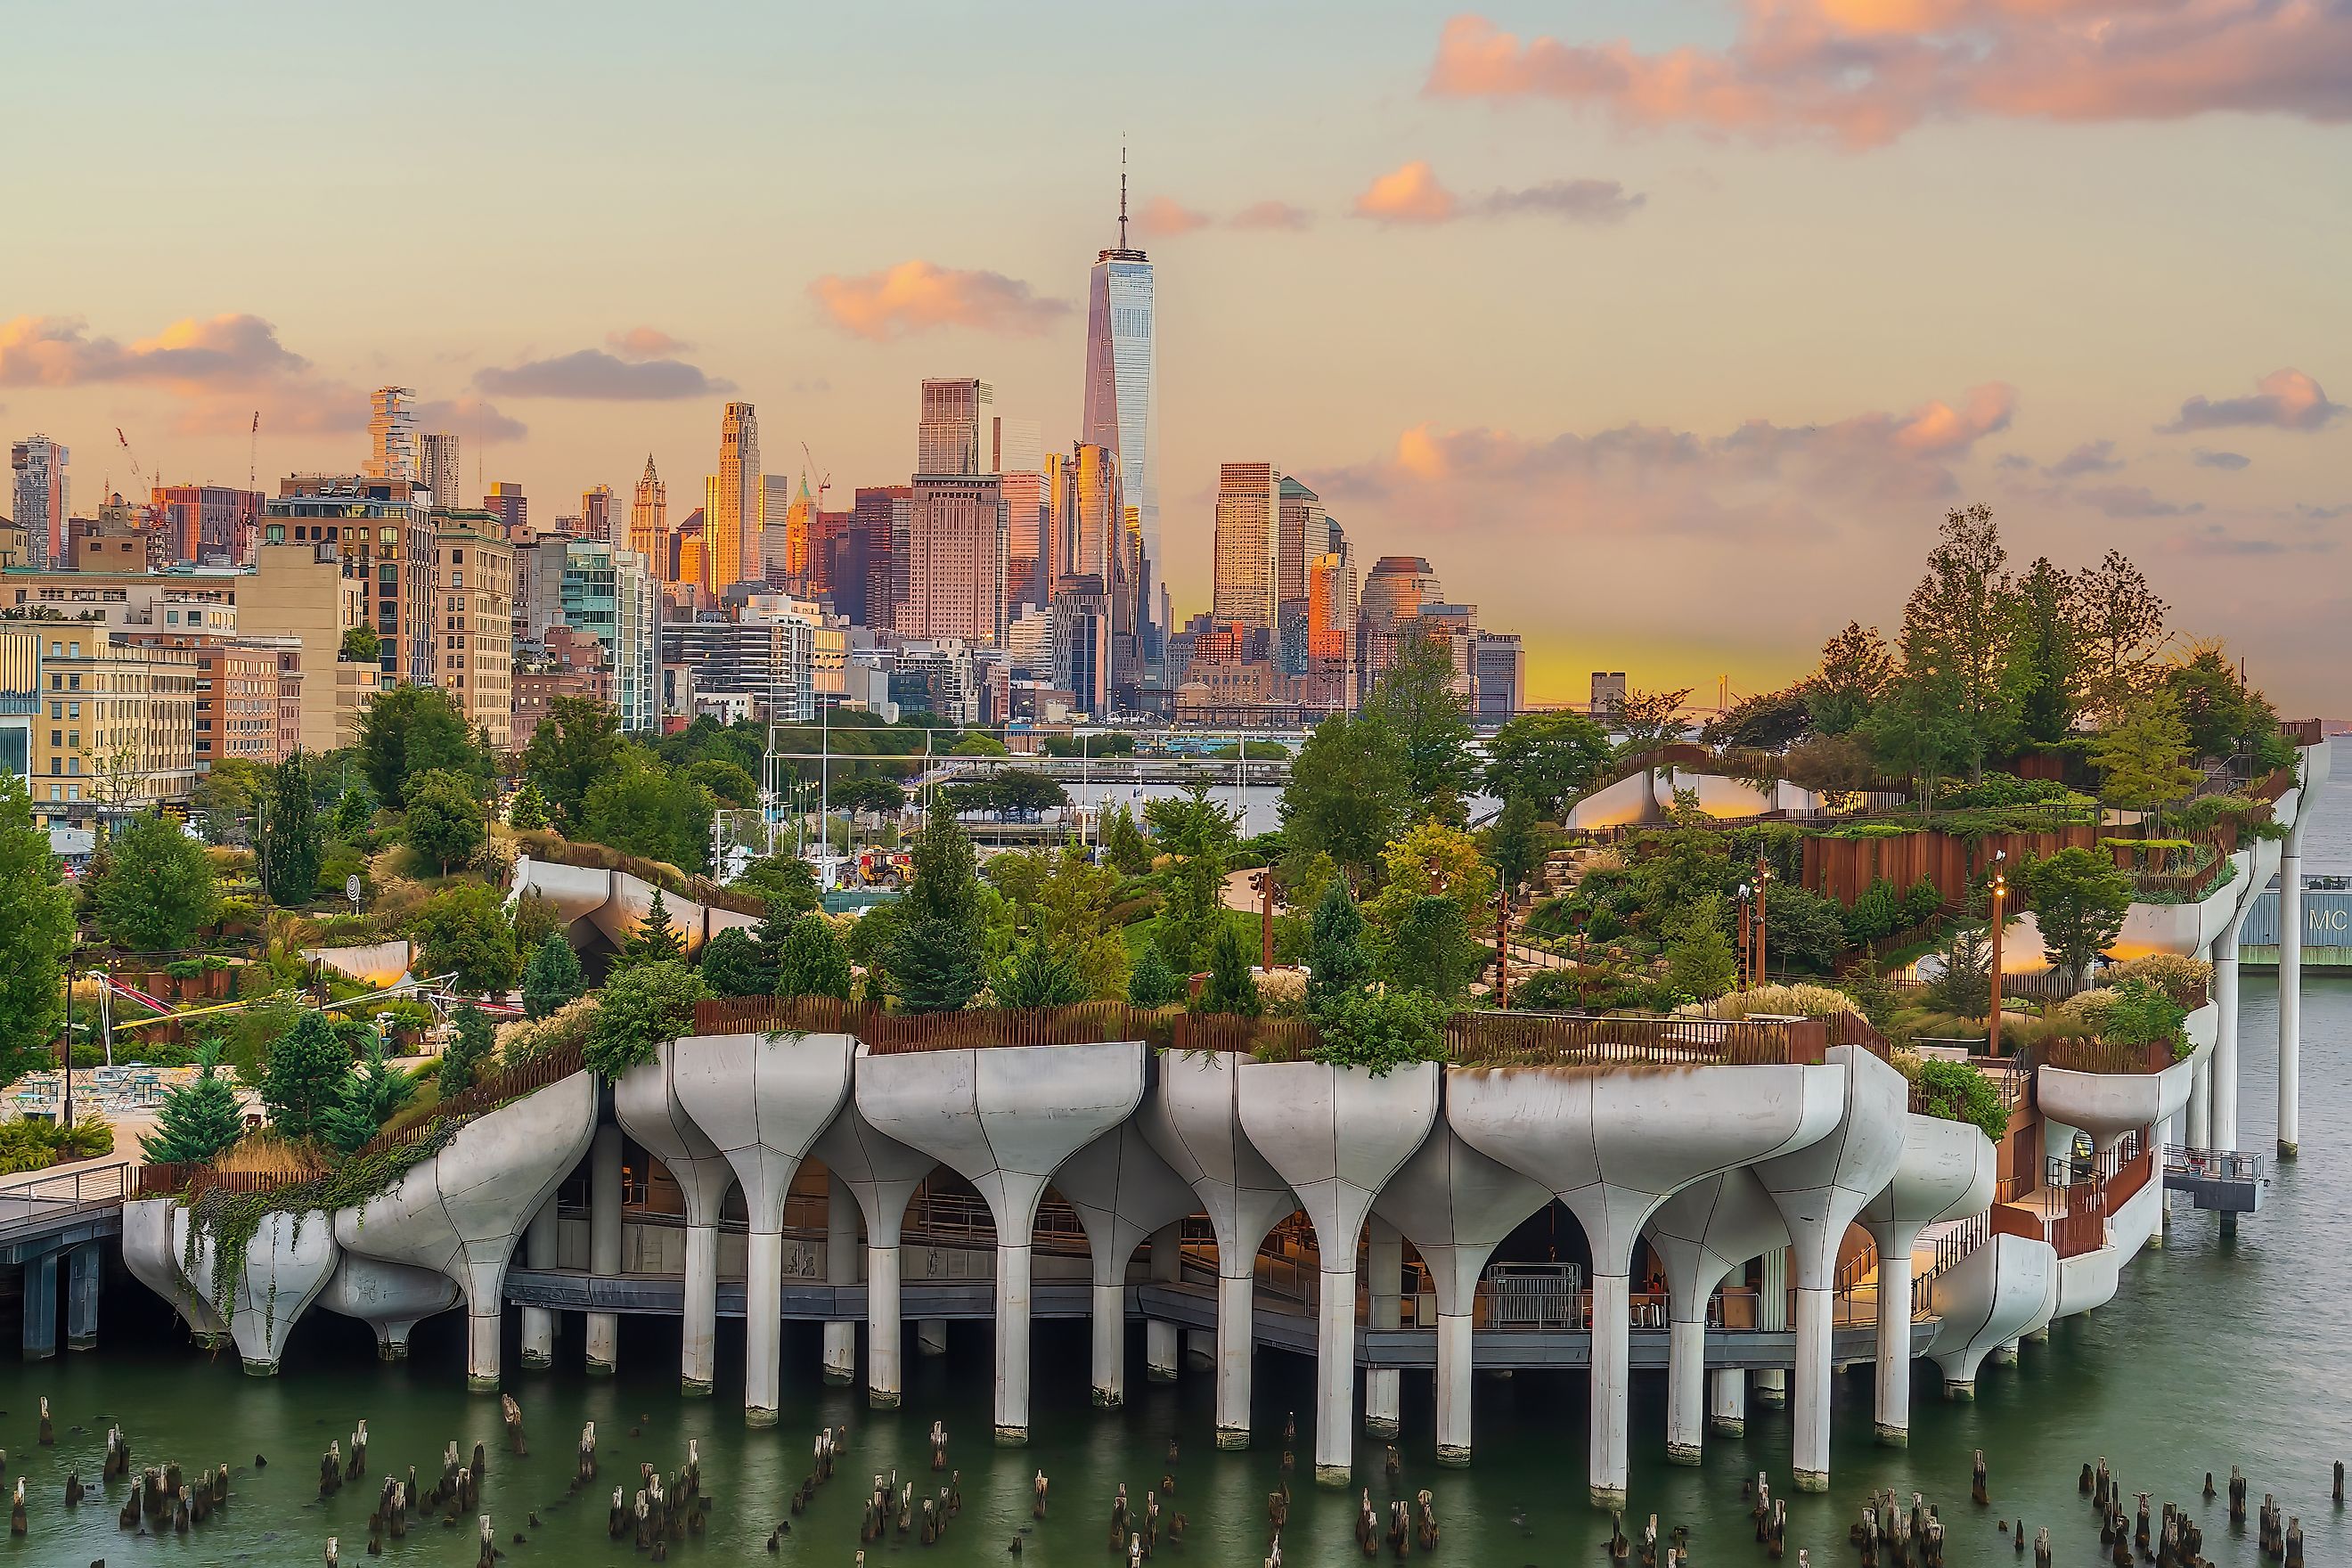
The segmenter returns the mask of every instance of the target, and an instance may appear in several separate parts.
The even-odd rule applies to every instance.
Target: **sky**
[[[1056,447],[1077,433],[1087,268],[1113,237],[1122,142],[1138,238],[1158,268],[1162,530],[1178,616],[1205,606],[1216,464],[1269,458],[1319,490],[1360,552],[1427,556],[1450,596],[1528,639],[1530,699],[1580,701],[1592,668],[1625,669],[1636,686],[1759,691],[1794,679],[1848,618],[1893,627],[1940,518],[1970,501],[1992,505],[2015,558],[2084,566],[2116,547],[2142,563],[2185,635],[2225,638],[2286,711],[2335,713],[2352,641],[2344,538],[2352,526],[2352,4],[2342,0],[1494,0],[1477,11],[1370,0],[1149,5],[406,4],[397,9],[235,3],[113,13],[31,0],[0,24],[17,69],[0,107],[0,432],[69,443],[78,510],[131,475],[242,484],[255,411],[260,478],[359,464],[368,386],[416,387],[427,426],[462,433],[468,480],[521,482],[538,517],[572,510],[589,485],[628,490],[651,452],[681,518],[716,467],[721,404],[754,401],[768,467],[832,476],[831,506],[912,468],[919,378],[978,374]]]

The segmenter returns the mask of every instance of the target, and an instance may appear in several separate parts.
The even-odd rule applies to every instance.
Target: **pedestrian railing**
[[[131,1167],[115,1163],[97,1167],[56,1172],[0,1186],[0,1242],[34,1230],[44,1229],[82,1212],[118,1206],[132,1192]]]
[[[2167,1144],[2163,1151],[2165,1172],[2210,1179],[2243,1182],[2263,1180],[2263,1156],[2258,1153],[2199,1149],[2179,1144]]]

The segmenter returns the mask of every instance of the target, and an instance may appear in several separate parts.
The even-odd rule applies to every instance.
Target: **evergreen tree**
[[[1342,881],[1334,881],[1316,906],[1311,920],[1307,963],[1309,973],[1307,1004],[1309,1015],[1318,1014],[1325,1005],[1341,994],[1360,988],[1370,979],[1373,963],[1362,942],[1366,924],[1360,910]]]
[[[243,1121],[232,1083],[221,1071],[221,1051],[217,1042],[206,1042],[197,1058],[198,1078],[168,1090],[160,1108],[155,1131],[141,1140],[146,1161],[157,1163],[196,1163],[209,1161],[236,1142],[243,1131]]]
[[[1698,1001],[1710,1001],[1736,988],[1738,970],[1728,936],[1725,931],[1719,895],[1710,893],[1690,904],[1666,950],[1667,970],[1664,983],[1671,991]]]
[[[683,941],[671,921],[664,890],[657,885],[646,912],[617,960],[621,967],[635,967],[641,964],[683,961],[686,955]]]
[[[1538,830],[1538,814],[1533,801],[1523,792],[1512,791],[1488,834],[1487,850],[1507,895],[1514,896],[1543,863],[1543,843]]]
[[[259,878],[271,900],[281,906],[298,906],[315,898],[323,848],[323,837],[309,763],[299,749],[269,773],[257,803],[258,810],[257,857]]]
[[[381,1032],[372,1028],[367,1030],[358,1069],[346,1079],[340,1100],[322,1115],[320,1131],[327,1142],[344,1154],[352,1153],[375,1136],[386,1121],[404,1105],[414,1093],[415,1084],[406,1073],[392,1067],[385,1057]]]
[[[550,820],[546,801],[535,781],[526,779],[510,802],[509,812],[509,825],[520,831],[545,830],[549,826]]]
[[[469,1000],[464,1000],[453,1010],[454,1037],[445,1047],[437,1068],[436,1079],[440,1099],[446,1102],[473,1088],[488,1066],[495,1047],[495,1026],[489,1016]]]
[[[773,967],[748,931],[738,927],[729,927],[713,933],[702,952],[699,967],[705,985],[718,997],[736,997],[773,994],[775,981]]]
[[[1152,854],[1131,813],[1122,805],[1113,808],[1109,814],[1103,839],[1104,858],[1110,866],[1124,875],[1132,877],[1148,874],[1151,868]]]
[[[1073,962],[1039,934],[1033,933],[1017,940],[992,982],[992,990],[997,1005],[1006,1008],[1027,1008],[1063,1006],[1085,1000],[1088,994],[1085,978]]]
[[[938,917],[916,917],[906,921],[896,934],[886,963],[890,988],[904,1012],[925,1013],[960,1010],[969,1005],[983,984],[982,954],[974,927]]]
[[[0,1083],[12,1082],[48,1057],[61,1016],[68,960],[74,936],[73,903],[45,831],[33,826],[28,791],[12,771],[0,768],[0,932],[6,933],[0,958]]]
[[[581,995],[585,987],[578,959],[562,934],[550,932],[533,953],[524,973],[521,986],[527,1016],[534,1020],[546,1017]]]
[[[853,976],[849,955],[827,921],[814,913],[804,914],[792,921],[777,946],[774,994],[782,997],[826,996],[846,1001],[852,996]]]
[[[403,839],[419,855],[431,861],[446,875],[452,866],[467,866],[486,847],[486,813],[478,794],[478,783],[467,775],[437,769],[406,783]]]
[[[330,826],[334,837],[347,842],[356,842],[365,836],[372,825],[376,806],[375,797],[363,780],[352,780],[338,799],[331,818]]]
[[[1132,1005],[1144,1008],[1158,1008],[1183,1001],[1188,984],[1169,966],[1156,945],[1147,943],[1133,966],[1129,982],[1128,999]]]
[[[341,1099],[345,1083],[351,1075],[351,1054],[343,1039],[324,1014],[305,1010],[290,1028],[269,1046],[260,1091],[273,1128],[288,1140],[308,1139],[321,1133],[327,1113]]]
[[[970,836],[950,812],[934,809],[909,851],[914,881],[905,895],[908,914],[913,920],[935,919],[968,924],[976,922],[979,901],[976,859]]]
[[[1251,972],[1254,958],[1234,921],[1223,921],[1210,944],[1210,971],[1199,1001],[1199,1012],[1256,1016],[1263,1009],[1257,984]]]
[[[1486,958],[1486,951],[1474,940],[1460,904],[1446,896],[1422,895],[1409,906],[1388,942],[1386,969],[1390,984],[1397,988],[1421,990],[1449,1003],[1458,1001]]]

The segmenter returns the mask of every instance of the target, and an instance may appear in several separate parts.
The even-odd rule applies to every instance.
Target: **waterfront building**
[[[1100,251],[1089,275],[1087,340],[1080,441],[1108,448],[1117,455],[1120,524],[1134,539],[1134,602],[1139,611],[1136,637],[1140,660],[1147,669],[1160,665],[1168,626],[1164,615],[1157,613],[1165,574],[1157,481],[1159,447],[1154,273],[1147,253],[1129,246],[1126,177],[1122,167],[1118,245]]]
[[[815,719],[815,627],[800,615],[782,614],[734,620],[703,618],[666,622],[661,628],[662,664],[690,668],[696,705],[708,699],[737,699],[748,711],[784,723]]]
[[[492,512],[433,510],[432,593],[438,602],[431,681],[449,693],[469,727],[495,751],[510,750],[511,714],[513,553],[499,518]]]
[[[362,477],[378,480],[422,484],[417,460],[414,388],[386,385],[374,389],[370,395],[370,455],[362,470]]]
[[[1501,723],[1525,710],[1525,656],[1520,636],[1479,631],[1471,637],[1469,652],[1472,668],[1472,716],[1475,721]]]
[[[1629,691],[1627,672],[1594,670],[1591,675],[1589,713],[1597,716],[1610,714],[1625,700]]]
[[[1219,620],[1267,628],[1275,626],[1278,578],[1278,534],[1280,471],[1269,462],[1251,461],[1221,463],[1215,503],[1212,615]]]
[[[11,444],[13,519],[25,536],[24,565],[37,569],[61,567],[66,563],[66,524],[70,513],[69,448],[41,434]]]

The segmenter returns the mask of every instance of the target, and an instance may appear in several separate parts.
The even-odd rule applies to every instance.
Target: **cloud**
[[[502,413],[489,403],[470,394],[454,399],[426,401],[417,409],[420,428],[452,431],[466,440],[486,444],[515,442],[524,439],[529,432],[527,425]]]
[[[2201,395],[2189,397],[2181,406],[2179,416],[2171,424],[2158,427],[2160,433],[2170,434],[2242,426],[2269,427],[2303,433],[2320,430],[2345,413],[2345,405],[2330,402],[2315,380],[2296,369],[2284,367],[2257,382],[2257,395],[2212,401]]]
[[[1994,468],[2003,471],[2021,471],[2032,469],[2034,466],[2032,459],[2023,454],[2011,452],[2001,455],[1994,460]]]
[[[209,388],[257,386],[304,373],[310,363],[281,346],[270,323],[254,315],[237,313],[178,321],[153,338],[135,342],[126,348],[112,338],[89,338],[85,321],[76,318],[19,316],[0,325],[0,384],[62,387],[96,383],[143,383],[165,385],[187,396]]]
[[[1476,14],[1446,22],[1424,90],[1432,96],[1552,100],[1594,108],[1626,127],[1680,125],[1766,140],[1790,135],[1824,137],[1853,149],[1885,145],[1923,123],[1984,117],[2077,122],[2179,119],[2216,110],[2279,114],[2334,124],[2352,118],[2352,8],[2336,0],[1737,0],[1738,22],[1730,45],[1641,52],[1623,40],[1580,44],[1542,36],[1523,41]]]
[[[1171,197],[1157,196],[1144,205],[1137,219],[1137,226],[1144,237],[1158,238],[1180,236],[1209,225],[1213,221],[1207,214],[1189,209]]]
[[[2327,553],[2336,550],[2336,540],[2313,529],[2306,523],[2290,530],[2291,537],[2282,538],[2256,535],[2216,521],[2172,534],[2163,542],[2162,548],[2168,553],[2210,557],[2264,557],[2300,553]]]
[[[641,325],[624,331],[607,333],[606,343],[612,351],[632,359],[668,358],[691,350],[694,345],[650,326]]]
[[[2106,486],[2072,491],[2072,499],[2095,509],[2108,519],[2126,520],[2193,515],[2205,510],[2201,502],[2179,503],[2159,499],[2144,486]]]
[[[1582,223],[1615,223],[1643,208],[1646,195],[1626,193],[1620,182],[1596,179],[1559,180],[1517,190],[1496,188],[1479,196],[1461,197],[1443,184],[1426,160],[1413,160],[1376,179],[1354,202],[1355,216],[1391,224],[1436,225],[1465,217],[1502,217],[1532,213]]]
[[[1393,503],[1419,521],[1476,526],[1514,515],[1535,527],[1579,532],[1684,533],[1748,529],[1759,533],[1807,525],[1807,500],[1838,498],[1874,502],[1935,500],[1958,493],[1954,466],[1969,457],[1977,443],[2009,427],[2017,405],[2014,389],[1998,382],[1972,389],[1957,402],[1932,401],[1905,412],[1868,412],[1827,425],[1787,426],[1758,418],[1715,436],[1638,424],[1536,440],[1488,428],[1450,430],[1425,424],[1402,431],[1389,457],[1328,473],[1318,484],[1327,494],[1375,504]]]
[[[1242,229],[1266,230],[1303,230],[1314,225],[1314,215],[1305,208],[1277,200],[1268,199],[1253,204],[1234,214],[1227,221],[1228,226]]]
[[[2081,444],[2057,461],[2041,469],[2046,477],[2062,479],[2089,475],[2109,474],[2120,471],[2126,464],[2113,456],[2115,443],[2107,438]]]
[[[1027,283],[991,271],[946,268],[919,258],[855,279],[826,274],[811,284],[809,291],[831,323],[850,334],[878,342],[951,325],[1006,335],[1034,336],[1055,325],[1071,310],[1067,301],[1036,295]]]
[[[2244,455],[2231,451],[2197,448],[2192,453],[2192,461],[2196,466],[2230,471],[2242,470],[2250,466],[2252,459]]]
[[[599,350],[584,349],[566,355],[530,362],[510,367],[486,367],[475,373],[474,383],[484,391],[500,395],[613,401],[658,401],[705,396],[733,391],[733,384],[709,376],[697,366],[671,358],[629,362]]]

